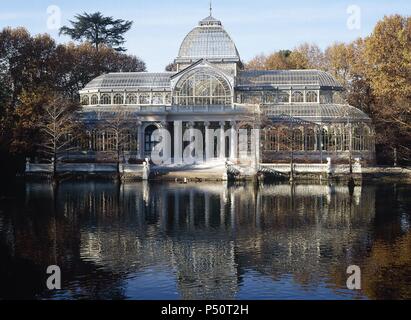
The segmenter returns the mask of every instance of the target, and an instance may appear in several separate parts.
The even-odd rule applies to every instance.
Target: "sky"
[[[335,42],[347,42],[370,34],[377,21],[387,15],[398,13],[404,15],[411,15],[411,0],[327,0],[314,0],[310,1],[298,0],[277,1],[263,0],[212,0],[213,16],[221,20],[225,28],[235,42],[242,59],[246,62],[256,55],[262,53],[268,53],[283,49],[291,49],[304,42],[315,43],[324,48]],[[104,15],[133,21],[133,27],[126,35],[126,47],[128,53],[136,55],[146,62],[148,71],[155,72],[164,71],[165,66],[176,58],[180,45],[186,34],[196,26],[200,20],[209,15],[209,0],[115,0],[31,0],[0,0],[0,29],[7,26],[15,27],[24,25],[32,34],[49,33],[60,43],[69,42],[69,37],[58,35],[58,26],[67,25],[76,13],[101,11]]]

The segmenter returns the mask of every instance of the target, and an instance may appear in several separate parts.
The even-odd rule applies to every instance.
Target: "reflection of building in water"
[[[170,269],[176,270],[176,278],[182,297],[188,299],[199,298],[233,298],[237,290],[237,277],[234,258],[234,247],[233,242],[222,234],[215,238],[209,230],[203,228],[203,232],[197,233],[200,226],[204,227],[207,219],[209,225],[216,226],[223,221],[218,214],[216,219],[210,218],[210,211],[217,212],[225,208],[224,203],[219,200],[219,195],[223,200],[226,189],[222,187],[218,190],[205,184],[201,194],[197,188],[177,186],[171,192],[165,186],[151,186],[153,191],[148,197],[147,188],[138,188],[134,185],[124,185],[120,191],[122,221],[121,217],[116,215],[116,222],[112,221],[111,217],[103,215],[103,220],[91,230],[82,233],[82,241],[81,252],[82,257],[110,270],[137,272],[148,267],[158,265],[168,265]],[[182,235],[181,239],[173,237],[178,233]],[[206,191],[216,193],[211,195]],[[129,269],[132,264],[133,270]]]
[[[242,228],[238,228],[237,254],[240,268],[257,268],[259,272],[273,276],[276,280],[285,275],[292,274],[295,280],[303,283],[320,281],[320,271],[339,263],[341,269],[347,265],[345,261],[350,258],[353,243],[360,242],[363,250],[367,244],[367,229],[374,216],[374,198],[363,195],[359,205],[350,194],[348,188],[342,187],[331,187],[319,185],[303,185],[291,187],[290,185],[263,186],[255,197],[242,198],[238,203],[237,219]],[[254,201],[256,205],[255,223],[251,220],[249,210],[240,210],[251,206]],[[236,194],[246,194],[242,189],[236,189]],[[251,205],[246,205],[245,200]]]
[[[172,256],[175,267],[177,271],[177,276],[182,297],[186,299],[221,299],[234,298],[238,288],[237,271],[235,261],[234,243],[231,241],[213,241],[186,241],[175,243]]]
[[[329,271],[336,265],[346,266],[355,253],[366,249],[368,242],[366,230],[374,217],[375,201],[372,187],[357,188],[351,196],[348,187],[320,185],[266,185],[256,189],[251,185],[226,187],[222,184],[127,184],[120,186],[103,183],[63,183],[58,190],[59,209],[72,224],[79,224],[79,248],[81,260],[95,265],[98,269],[114,273],[120,278],[135,275],[147,268],[162,266],[174,271],[180,295],[185,299],[222,298],[234,298],[239,289],[245,270],[251,269],[277,279],[284,275],[292,274],[295,281],[302,283],[311,282],[318,283],[316,276],[324,268]],[[28,195],[33,192],[28,185]]]

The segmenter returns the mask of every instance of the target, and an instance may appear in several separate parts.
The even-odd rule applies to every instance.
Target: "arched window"
[[[165,104],[170,105],[172,103],[171,98],[171,93],[166,93],[165,98]]]
[[[103,94],[101,95],[101,99],[100,103],[103,105],[107,105],[111,104],[111,98],[109,94]]]
[[[355,127],[353,130],[353,134],[352,138],[353,144],[352,149],[356,151],[362,151],[363,149],[363,141],[362,131],[360,127]]]
[[[293,144],[292,146],[293,150],[298,151],[302,151],[303,146],[303,142],[302,131],[299,129],[294,129],[293,131],[293,135],[292,140],[293,138]]]
[[[158,142],[156,142],[152,140],[152,136],[155,130],[157,130],[157,127],[154,125],[150,125],[145,129],[144,136],[144,151],[146,156],[150,157],[154,148],[157,143]]]
[[[289,103],[290,101],[290,95],[288,91],[279,91],[278,96],[278,101],[281,103]]]
[[[108,131],[105,132],[105,151],[116,151],[116,137],[114,132],[108,130]]]
[[[264,103],[275,103],[276,101],[276,97],[275,92],[266,92],[264,95]]]
[[[306,94],[306,102],[309,103],[313,103],[317,102],[318,98],[318,96],[316,92],[314,91],[308,91]]]
[[[370,128],[368,126],[364,126],[363,130],[363,134],[364,146],[363,150],[368,151],[372,149],[371,144],[372,146],[372,136]]]
[[[150,104],[150,94],[148,93],[142,93],[141,95],[140,93],[139,100],[139,104]]]
[[[125,130],[125,131],[121,133],[120,141],[122,142],[120,148],[121,146],[121,151],[129,152],[137,149],[137,134],[134,130],[130,129],[129,130]]]
[[[265,150],[268,151],[277,151],[277,147],[278,143],[277,138],[277,130],[273,128],[267,128],[265,138],[266,136],[265,145]]]
[[[309,129],[305,130],[305,150],[308,151],[314,151],[315,149],[315,131],[312,129]]]
[[[119,93],[118,93],[116,94],[115,94],[113,99],[114,103],[115,104],[120,105],[124,104],[124,95]]]
[[[231,100],[232,98],[230,86],[223,76],[215,72],[207,70],[202,70],[190,74],[183,78],[177,85],[174,94],[177,104],[182,105],[226,105],[231,104]]]
[[[287,151],[291,150],[291,143],[292,133],[291,129],[287,128],[284,128],[279,131],[279,150],[282,151]]]
[[[349,151],[350,149],[350,130],[349,126],[344,126],[342,129],[342,151]]]
[[[152,104],[159,105],[163,104],[164,100],[163,99],[163,93],[153,93],[152,102]]]
[[[323,128],[319,130],[320,139],[318,139],[319,143],[319,149],[317,150],[321,150],[326,151],[328,146],[329,136],[328,130],[325,128]]]
[[[98,103],[98,95],[95,94],[91,96],[91,103],[89,104],[93,105],[97,105]]]
[[[137,104],[137,95],[135,94],[129,93],[128,95],[127,93],[126,100],[126,104],[130,105],[134,105]]]
[[[99,130],[93,130],[92,135],[91,133],[92,139],[92,147],[93,151],[105,151],[105,133]]]
[[[89,97],[86,95],[84,95],[81,99],[81,104],[84,105],[89,105]]]
[[[337,145],[337,138],[338,132],[337,134],[337,129],[333,127],[329,127],[331,128],[328,130],[327,144],[326,149],[328,151],[336,151]]]
[[[305,102],[304,101],[304,96],[302,92],[300,91],[294,91],[292,94],[292,102],[297,103]]]

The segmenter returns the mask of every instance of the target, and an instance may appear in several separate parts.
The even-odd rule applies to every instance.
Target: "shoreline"
[[[300,182],[346,182],[352,179],[357,183],[366,182],[388,182],[392,183],[399,182],[411,183],[411,167],[388,167],[383,166],[379,167],[366,167],[361,169],[361,173],[355,173],[351,174],[347,173],[330,174],[324,173],[294,173],[293,180]],[[271,177],[263,174],[258,174],[246,176],[225,176],[219,169],[214,172],[197,170],[188,170],[164,172],[160,173],[154,170],[147,180],[161,182],[174,182],[179,183],[194,182],[199,183],[204,182],[245,181],[285,181],[289,180],[289,173],[285,173],[281,176],[275,176]],[[73,181],[95,180],[116,181],[120,178],[121,182],[134,182],[146,180],[142,175],[123,172],[119,175],[115,172],[68,172],[57,174],[56,180],[69,180]],[[53,180],[52,174],[47,172],[30,172],[16,178],[22,178],[28,181],[45,180]]]

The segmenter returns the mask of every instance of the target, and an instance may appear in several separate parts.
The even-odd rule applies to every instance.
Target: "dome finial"
[[[212,0],[210,0],[210,4],[209,8],[210,12],[210,16],[212,16]]]

